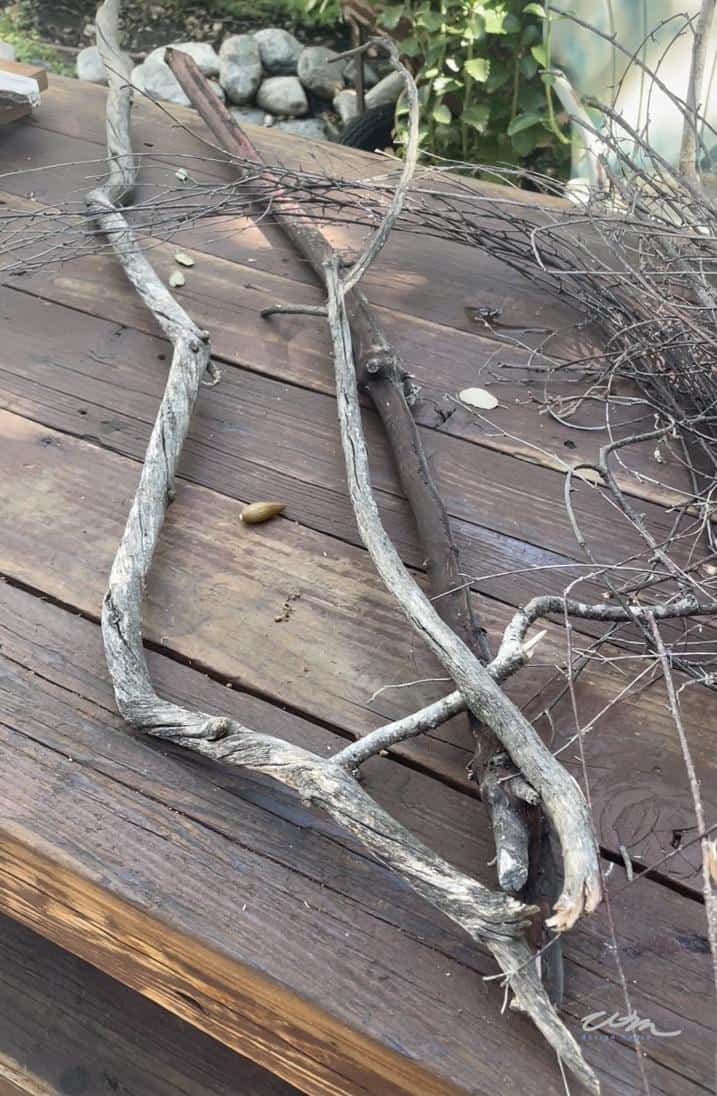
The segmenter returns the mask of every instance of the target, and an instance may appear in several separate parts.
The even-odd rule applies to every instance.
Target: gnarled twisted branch
[[[179,743],[207,756],[269,774],[298,791],[306,801],[323,807],[424,896],[464,927],[475,938],[510,938],[520,933],[532,911],[508,896],[497,894],[453,869],[374,803],[342,766],[226,719],[184,709],[159,697],[153,689],[142,647],[142,595],[168,505],[173,498],[176,470],[201,382],[209,363],[209,335],[199,329],[167,290],[149,261],[139,252],[124,215],[114,204],[134,183],[129,144],[129,93],[116,49],[118,0],[106,0],[97,15],[98,41],[111,76],[107,104],[110,171],[106,184],[90,193],[87,200],[130,280],[173,344],[172,362],[126,527],[112,567],[102,615],[103,638],[119,711],[127,720],[148,733]]]
[[[365,793],[343,763],[319,757],[279,739],[253,731],[235,721],[187,709],[158,697],[152,685],[142,648],[142,596],[168,505],[173,499],[177,466],[201,383],[211,364],[208,332],[201,331],[171,295],[139,248],[118,204],[134,183],[129,136],[130,95],[117,46],[118,0],[105,0],[97,14],[98,43],[110,75],[107,105],[107,124],[110,167],[108,181],[88,194],[88,205],[131,282],[173,344],[172,364],[121,543],[114,560],[102,614],[103,637],[119,710],[128,721],[150,734],[170,740],[220,762],[236,764],[266,774],[295,789],[305,802],[323,808],[419,893],[492,951],[509,981],[519,1006],[529,1013],[568,1067],[595,1092],[600,1087],[577,1045],[549,1003],[535,971],[532,952],[521,936],[531,909],[504,894],[494,892],[451,867],[394,820]],[[440,637],[460,685],[475,711],[489,713],[491,688],[502,694],[488,673],[481,669],[481,698],[476,697],[472,656],[467,660],[448,628]],[[343,433],[348,438],[354,414],[355,389],[346,399],[342,378],[350,383],[349,359],[337,358]],[[425,632],[433,623],[419,602],[415,620]],[[535,747],[518,741],[517,749],[529,763]],[[329,308],[343,310],[343,298],[330,291]],[[342,332],[350,347],[346,317],[342,311]],[[337,285],[335,269],[330,275],[330,287]],[[412,603],[417,595],[410,589],[407,600]],[[391,556],[391,542],[381,547]]]

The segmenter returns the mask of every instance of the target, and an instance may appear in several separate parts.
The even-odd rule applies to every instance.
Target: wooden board
[[[14,77],[24,77],[35,82],[37,89],[41,91],[47,88],[48,84],[47,72],[43,67],[4,60],[0,60],[0,86],[2,82],[2,74],[7,73]],[[9,103],[4,99],[0,90],[0,126],[10,123],[30,114],[32,110],[31,105],[24,103]]]
[[[3,915],[0,919],[0,1090],[39,1096],[93,1096],[114,1092],[126,1096],[243,1096],[298,1096],[298,1091],[114,980]]]
[[[419,318],[420,346],[414,353],[406,326],[397,341],[412,372],[423,382],[426,399],[420,413],[426,422],[486,446],[520,454],[523,458],[559,468],[593,453],[600,435],[572,430],[535,412],[542,395],[540,375],[530,369],[526,375],[534,389],[527,400],[525,378],[512,367],[527,356],[474,324],[466,315],[465,305],[484,304],[501,309],[505,322],[534,327],[549,325],[556,333],[572,330],[577,317],[574,311],[535,289],[515,272],[487,256],[476,257],[470,249],[398,234],[391,242],[368,280],[368,294],[377,302]],[[29,132],[20,134],[10,156],[20,162],[29,155],[39,163],[87,162],[103,155],[102,89],[96,88],[71,119],[66,105],[72,94],[72,83],[59,80]],[[165,138],[158,136],[157,106],[141,101],[136,104],[134,124],[138,143],[145,157],[139,196],[147,198],[158,188],[176,185],[174,170],[184,155],[192,157],[191,169],[198,178],[234,177],[215,157],[207,161],[203,143],[177,127],[172,133],[172,158]],[[250,228],[244,219],[216,221],[182,234],[181,239],[211,257],[225,257],[312,284],[312,276],[290,250],[270,247],[260,231]],[[490,425],[456,409],[446,396],[476,381],[490,383],[503,402]],[[260,129],[253,135],[267,157],[312,168],[316,153],[310,143],[297,138],[284,143],[269,131]],[[640,497],[650,497],[660,489],[651,483],[657,470],[650,445],[633,448],[625,459],[635,474],[626,476],[627,486]],[[365,174],[376,173],[380,160],[330,145],[320,166],[356,176],[359,164]],[[36,173],[34,196],[50,201],[68,197],[69,168]],[[678,457],[665,452],[658,479],[682,490],[690,490]],[[580,357],[601,352],[593,334],[583,331],[569,349]],[[202,136],[203,129],[193,112],[178,108],[177,117]],[[554,395],[575,395],[574,385],[552,383]],[[441,382],[441,361],[445,358],[452,383],[447,393]],[[621,417],[633,421],[634,407],[614,415],[618,437]],[[306,329],[306,321],[292,321],[281,330]],[[464,369],[460,338],[456,344],[455,331],[461,331],[466,350]],[[450,349],[441,350],[441,339],[451,332]],[[8,180],[8,186],[22,186],[21,180]],[[581,412],[576,421],[591,421]],[[424,362],[428,346],[430,370]]]
[[[216,674],[354,737],[446,692],[442,670],[407,631],[402,616],[383,589],[365,552],[285,518],[248,530],[239,522],[240,501],[186,484],[171,509],[148,588],[145,616],[147,638]],[[0,414],[0,499],[11,526],[0,546],[0,571],[97,619],[106,578],[137,475],[136,463],[10,414]],[[620,843],[646,865],[663,860],[675,831],[691,825],[692,807],[684,767],[662,694],[654,689],[640,695],[640,702],[616,708],[585,741],[594,810],[603,842],[617,854]],[[466,789],[465,767],[471,756],[468,729],[454,723],[400,748],[400,755]],[[528,704],[555,676],[554,664],[563,657],[564,641],[558,626],[550,626],[539,658],[517,676],[509,691],[519,703]],[[629,662],[584,676],[577,694],[580,714],[591,719],[624,688]],[[714,753],[710,727],[700,718],[688,728],[693,752],[704,778],[703,795],[711,808],[715,804]],[[699,887],[699,848],[693,844],[688,854],[670,857],[663,870]],[[567,698],[553,717],[556,746],[575,735],[574,718]],[[511,610],[497,601],[480,604],[491,635],[504,628]],[[296,595],[289,621],[281,619],[288,596]],[[564,759],[580,778],[578,757],[571,751]],[[425,681],[406,690],[385,687],[410,681]]]
[[[4,521],[0,568],[13,586],[0,589],[0,849],[0,907],[308,1093],[472,1093],[563,1090],[552,1059],[532,1028],[514,1015],[500,1017],[486,957],[336,830],[281,790],[137,738],[115,716],[96,624],[109,564],[122,527],[166,370],[166,345],[107,255],[60,265],[62,232],[42,238],[45,203],[62,202],[71,228],[91,176],[104,171],[103,90],[55,80],[36,116],[6,135],[1,186],[10,242],[45,260],[39,273],[21,275],[7,250],[0,304],[6,335],[0,354],[0,492]],[[225,380],[203,396],[148,592],[147,627],[153,674],[163,694],[220,711],[323,752],[445,691],[440,668],[416,645],[361,550],[347,503],[335,424],[332,376],[325,334],[313,319],[259,321],[264,304],[319,300],[306,268],[286,249],[270,250],[261,233],[237,217],[227,226],[201,225],[180,237],[196,259],[181,295],[194,315],[211,330]],[[418,418],[489,628],[496,635],[525,595],[555,588],[555,567],[575,566],[576,550],[560,506],[565,461],[588,457],[596,440],[540,416],[522,355],[469,322],[464,304],[496,303],[506,319],[563,327],[575,319],[560,305],[469,250],[398,236],[373,273],[369,293],[425,392]],[[661,1030],[681,1035],[647,1039],[645,1063],[652,1092],[704,1092],[712,1079],[711,1038],[704,1008],[709,968],[701,906],[687,896],[700,886],[689,790],[662,688],[654,684],[613,709],[610,702],[643,664],[625,661],[584,674],[577,689],[580,720],[603,714],[585,741],[594,815],[607,853],[660,864],[657,883],[644,877],[629,886],[617,865],[610,876],[620,955],[634,1008]],[[471,744],[461,720],[368,766],[367,788],[447,858],[485,878],[491,850],[481,806],[464,774]],[[586,1011],[625,1009],[603,912],[570,935],[567,1016],[580,1039]],[[219,159],[200,165],[207,147],[145,103],[137,105],[136,146],[146,157],[139,197],[148,197],[190,162],[211,183],[234,176]],[[559,629],[551,625],[533,663],[516,681],[512,693],[559,748],[576,730],[565,698],[548,726],[539,714],[560,683],[554,672],[565,646]],[[382,513],[408,564],[421,571],[421,556],[394,472],[371,413],[366,416]],[[276,162],[336,167],[354,178],[385,167],[381,160],[260,131],[256,138]],[[717,802],[710,694],[685,689],[685,719],[710,818]],[[587,1047],[611,1094],[644,1088],[629,1040],[616,1033]],[[581,519],[601,554],[633,547],[587,487],[575,499]],[[473,382],[496,388],[502,398],[496,423],[476,423],[450,401],[457,389]],[[287,498],[287,517],[250,531],[237,520],[242,502],[263,493]],[[627,482],[659,534],[667,528],[653,487],[633,475],[651,472],[651,453],[639,453]],[[174,241],[152,247],[159,269],[170,270]],[[579,760],[569,750],[563,760],[581,778]],[[575,353],[574,331],[562,350]]]
[[[40,91],[48,89],[48,73],[46,69],[40,65],[29,64],[5,59],[0,59],[0,72],[6,72],[18,76],[22,76],[33,79],[37,82]]]
[[[3,717],[0,733],[0,905],[10,914],[224,1042],[290,1079],[306,1093],[512,1093],[529,1074],[536,1094],[563,1094],[562,1082],[550,1054],[530,1024],[514,1013],[499,1016],[500,990],[480,979],[492,966],[485,954],[358,848],[336,825],[304,808],[291,793],[130,733],[113,711],[111,690],[102,666],[99,628],[21,591],[0,586],[0,689]],[[708,991],[709,967],[700,908],[646,879],[628,887],[617,867],[610,876],[614,914],[633,1007],[663,1031],[679,1029],[681,1037],[647,1040],[645,1066],[653,1092],[673,1096],[702,1092],[711,1071],[710,1022],[701,1003]],[[458,864],[489,880],[490,844],[467,810],[465,797],[437,787],[429,778],[377,757],[367,768],[367,787],[406,823],[434,840]],[[249,723],[325,753],[337,748],[337,736],[260,700],[223,687],[163,656],[151,656],[151,671],[164,694],[236,715]],[[600,912],[569,937],[567,1021],[578,1033],[585,1014],[623,1007],[604,914]],[[586,1054],[600,1071],[606,1094],[640,1091],[635,1055],[617,1031],[615,1039],[586,1040]]]

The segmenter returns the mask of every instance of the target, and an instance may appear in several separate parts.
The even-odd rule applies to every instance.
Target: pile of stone
[[[356,60],[335,60],[338,53],[324,46],[313,45],[305,46],[292,34],[282,28],[267,28],[252,34],[237,34],[226,38],[217,52],[211,44],[203,42],[182,42],[172,46],[191,55],[219,97],[224,100],[240,122],[270,125],[313,139],[326,139],[335,115],[344,126],[357,112],[355,91],[350,87],[354,80]],[[132,69],[132,84],[151,98],[181,105],[191,105],[164,59],[164,46],[152,51],[143,62]],[[106,73],[97,46],[91,46],[81,51],[77,58],[77,77],[97,83],[106,83]],[[370,64],[364,64],[364,80],[369,87],[376,83],[377,75]]]

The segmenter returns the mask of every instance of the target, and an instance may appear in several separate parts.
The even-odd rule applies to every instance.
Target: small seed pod
[[[243,510],[241,514],[241,520],[246,524],[257,524],[265,522],[273,518],[282,512],[285,508],[286,504],[275,501],[259,501],[247,505]]]

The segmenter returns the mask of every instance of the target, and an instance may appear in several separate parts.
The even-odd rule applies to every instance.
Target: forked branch
[[[129,131],[130,94],[117,45],[118,0],[104,0],[96,19],[98,43],[110,75],[107,108],[109,175],[107,183],[88,194],[88,205],[126,274],[172,343],[172,364],[121,543],[113,563],[102,615],[103,637],[119,710],[128,721],[145,731],[221,762],[236,764],[266,774],[295,789],[306,803],[323,808],[391,869],[495,955],[521,1007],[529,1013],[564,1062],[592,1091],[599,1091],[597,1079],[547,999],[535,971],[532,953],[522,936],[528,917],[536,912],[504,894],[494,892],[450,866],[396,822],[363,791],[346,766],[252,730],[232,720],[189,710],[158,697],[152,685],[142,646],[142,596],[168,506],[174,497],[176,471],[200,385],[210,365],[209,333],[200,330],[163,285],[152,265],[141,252],[119,205],[134,183]],[[475,685],[477,661],[444,624],[445,633],[430,636],[432,646],[441,645],[463,691],[481,718],[490,715],[492,723],[518,719],[518,733],[511,746],[551,797],[542,774],[550,775],[551,757],[541,746],[534,765],[537,738],[516,710],[500,715],[502,702],[493,698],[491,690],[503,695],[481,666],[479,698]],[[336,359],[344,439],[355,431],[356,389],[348,358]],[[570,894],[557,913],[568,924],[594,897],[589,857],[587,867],[579,859],[570,861],[581,895]],[[420,630],[435,632],[435,610],[410,586],[401,594]],[[389,558],[389,569],[403,569],[390,543],[372,518],[362,530],[372,544],[376,535],[381,543],[376,559]],[[331,271],[329,306],[350,349],[344,302],[336,293],[336,270]],[[362,452],[359,456],[362,471],[352,489],[354,495],[365,489]],[[566,785],[562,793],[581,802],[577,786]]]

